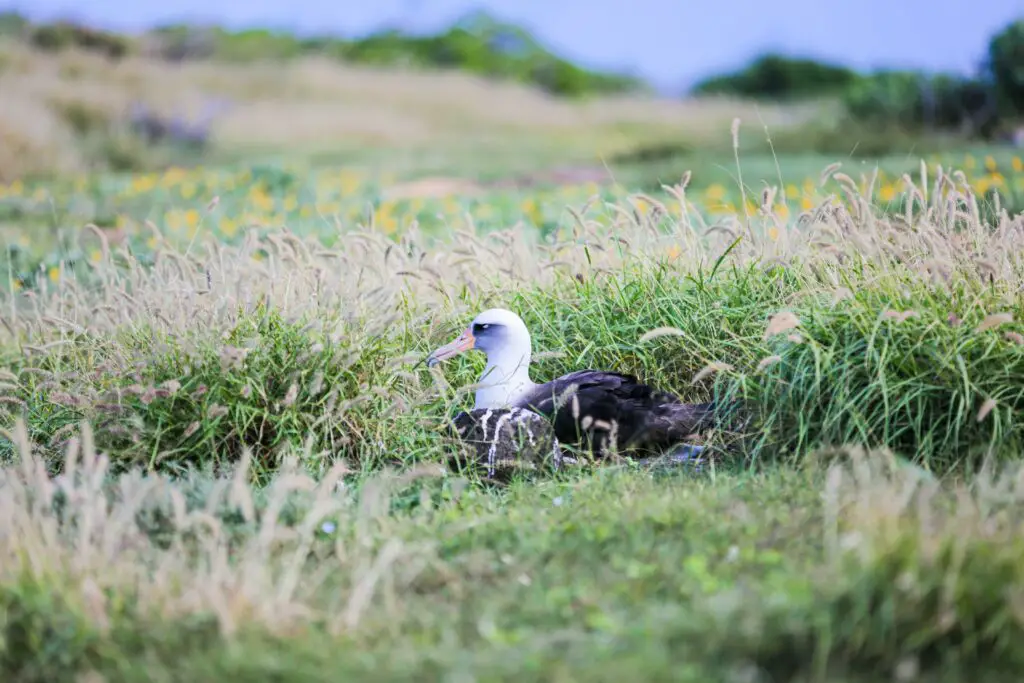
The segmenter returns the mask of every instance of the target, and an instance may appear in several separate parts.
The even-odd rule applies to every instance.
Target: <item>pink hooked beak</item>
[[[426,361],[428,367],[432,367],[442,361],[474,348],[475,342],[475,338],[472,332],[471,328],[467,328],[456,339],[449,343],[434,350],[428,357]]]

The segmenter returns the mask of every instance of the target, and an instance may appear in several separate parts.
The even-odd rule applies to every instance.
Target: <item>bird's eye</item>
[[[474,325],[474,332],[481,332],[486,330],[490,328],[490,324],[479,324],[479,323]]]

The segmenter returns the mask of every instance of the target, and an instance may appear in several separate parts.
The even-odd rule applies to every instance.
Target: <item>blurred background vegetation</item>
[[[587,102],[629,99],[634,108],[607,115],[584,147],[618,161],[657,161],[703,151],[729,151],[728,112],[751,113],[772,105],[764,123],[773,125],[773,151],[874,157],[911,152],[920,155],[973,143],[1022,144],[1021,122],[1024,117],[1024,19],[1013,22],[992,36],[977,73],[970,76],[886,70],[863,74],[843,66],[777,54],[762,55],[741,70],[708,78],[674,101],[706,104],[726,130],[713,136],[661,102],[646,83],[630,74],[591,71],[551,52],[524,29],[476,12],[433,35],[408,35],[390,29],[357,38],[301,37],[271,30],[232,31],[213,26],[165,25],[134,35],[122,35],[69,22],[34,23],[19,14],[0,14],[0,80],[12,105],[0,113],[0,180],[97,170],[135,171],[195,162],[212,146],[222,151],[243,143],[267,149],[323,148],[324,130],[299,141],[274,134],[271,123],[303,124],[291,111],[306,104],[305,117],[313,120],[335,84],[327,74],[330,64],[359,71],[364,80],[396,73],[460,73],[486,88],[528,87],[530,102],[494,100],[494,108],[506,106],[501,119],[488,111],[487,132],[514,137],[516,127],[549,128],[561,138],[573,127],[563,120],[545,127],[554,114],[577,117]],[[454,104],[412,102],[407,97],[395,108],[404,119],[378,123],[375,130],[337,130],[335,151],[344,153],[346,136],[355,139],[349,150],[388,146],[415,149],[415,134],[388,141],[397,130],[428,126],[418,137],[439,139],[436,120],[423,111]],[[347,117],[372,95],[362,86],[337,93],[336,109],[319,111],[325,117]],[[472,141],[478,112],[447,112],[454,140]],[[246,139],[237,106],[256,104],[264,119],[249,111],[248,123],[260,130]],[[299,86],[280,82],[285,69],[302,70],[309,78]],[[570,134],[562,158],[573,160]],[[278,69],[260,78],[253,67]],[[217,79],[210,66],[217,65],[223,78]],[[307,129],[317,129],[317,121],[305,121]],[[638,116],[637,101],[649,108]]]

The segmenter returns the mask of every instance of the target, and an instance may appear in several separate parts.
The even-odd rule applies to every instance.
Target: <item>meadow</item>
[[[607,128],[593,120],[559,148],[548,117],[564,105],[534,103],[502,149],[535,139],[510,162],[493,149],[436,150],[413,159],[390,150],[350,161],[234,147],[201,166],[14,179],[0,186],[0,229],[7,245],[0,288],[0,669],[10,681],[309,680],[664,680],[721,681],[1016,680],[1024,660],[1024,466],[1021,461],[1024,384],[1022,161],[1012,150],[968,148],[874,159],[746,150],[743,133],[757,117],[734,123],[728,105],[700,115],[726,145],[655,162],[591,163],[606,173],[565,178],[537,173],[561,154],[578,166]],[[631,372],[693,401],[743,399],[757,417],[744,431],[706,434],[708,460],[699,467],[588,462],[567,471],[526,470],[501,486],[453,463],[444,420],[465,405],[484,360],[476,355],[427,369],[421,359],[490,305],[516,309],[534,332],[535,380],[586,366]],[[389,96],[404,102],[428,89],[416,80],[389,81]],[[505,124],[476,120],[491,140]],[[530,171],[541,181],[501,182]]]

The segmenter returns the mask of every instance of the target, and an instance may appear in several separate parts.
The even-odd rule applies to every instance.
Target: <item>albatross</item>
[[[657,389],[628,374],[590,369],[578,370],[543,383],[535,383],[530,376],[532,342],[530,332],[521,318],[509,309],[493,308],[479,314],[456,339],[432,352],[425,361],[429,367],[471,350],[483,351],[487,362],[476,389],[473,415],[463,412],[454,419],[458,430],[463,436],[470,422],[485,420],[501,410],[503,420],[542,417],[548,419],[556,441],[566,444],[588,444],[595,453],[606,454],[610,445],[620,452],[628,450],[660,450],[684,442],[687,438],[717,422],[716,403],[687,404],[674,394]],[[495,440],[500,425],[495,425]]]

